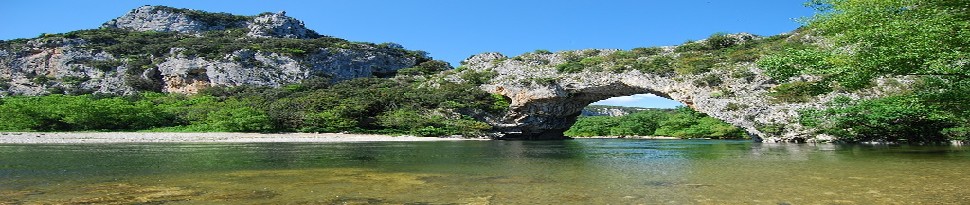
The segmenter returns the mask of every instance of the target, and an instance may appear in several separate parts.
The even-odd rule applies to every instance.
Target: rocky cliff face
[[[653,94],[678,101],[699,111],[743,128],[752,135],[770,142],[801,142],[809,140],[832,140],[826,136],[814,136],[797,122],[798,110],[806,108],[825,108],[825,103],[837,96],[845,96],[855,99],[866,98],[893,91],[892,87],[877,86],[872,89],[856,92],[834,92],[814,97],[806,102],[780,102],[773,100],[769,93],[780,84],[763,75],[762,70],[753,63],[740,63],[722,62],[715,64],[715,68],[707,72],[688,74],[644,72],[636,69],[624,69],[617,59],[609,56],[626,51],[614,50],[582,50],[553,53],[547,52],[531,53],[512,58],[496,53],[486,53],[473,56],[463,62],[465,69],[461,72],[489,72],[497,75],[480,87],[487,91],[511,98],[511,107],[504,116],[496,117],[492,123],[509,138],[544,139],[563,139],[562,132],[569,128],[588,104],[612,97],[640,94]],[[602,63],[593,63],[598,69],[587,69],[577,72],[563,72],[568,62],[575,61],[577,55],[584,59],[602,60]],[[674,57],[687,54],[676,52],[674,47],[663,47],[660,52],[650,57],[639,57],[634,60],[646,62],[653,58]]]
[[[64,34],[1,42],[0,55],[0,95],[24,95],[100,93],[128,94],[141,90],[152,90],[173,93],[194,93],[206,87],[247,85],[266,86],[278,86],[316,77],[324,77],[336,81],[356,78],[387,75],[430,59],[421,52],[409,51],[396,44],[382,44],[354,43],[339,39],[321,36],[314,31],[306,28],[301,21],[285,16],[285,12],[260,14],[256,16],[242,16],[157,6],[144,6],[103,24],[102,29],[121,31],[93,39],[85,39],[85,35]],[[166,51],[158,54],[107,52],[112,51],[113,41],[154,34],[150,32],[173,33],[175,41],[194,40],[204,42],[213,37],[202,35],[207,32],[216,32],[220,35],[231,35],[235,32],[243,32],[239,38],[222,38],[212,44],[226,44],[225,39],[239,42],[240,49],[228,51],[209,51],[204,56],[198,49],[190,51],[179,44],[147,43],[134,45],[130,50],[140,47],[160,47]],[[291,47],[269,48],[253,43],[253,38],[264,42],[275,39],[292,39],[279,42]],[[321,46],[306,48],[310,44]],[[126,48],[113,48],[120,51]]]

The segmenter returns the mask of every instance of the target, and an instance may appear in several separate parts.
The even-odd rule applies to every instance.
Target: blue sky
[[[698,40],[717,32],[745,32],[761,35],[773,35],[793,30],[799,26],[795,19],[813,14],[811,9],[803,6],[804,0],[678,0],[674,1],[646,0],[535,0],[500,0],[478,1],[450,0],[320,0],[316,1],[194,0],[164,0],[118,1],[96,0],[85,1],[69,0],[3,1],[0,10],[0,40],[35,37],[42,33],[60,33],[74,30],[96,28],[105,22],[141,5],[160,5],[245,15],[253,15],[268,11],[287,11],[287,15],[303,20],[308,27],[320,33],[354,41],[399,43],[409,49],[429,51],[432,57],[455,64],[472,55],[484,52],[499,52],[512,56],[540,49],[555,51],[591,48],[630,48],[681,44],[688,40]],[[657,107],[670,107],[671,102],[652,101],[659,98],[640,96],[635,103],[628,99],[614,100],[628,106]]]

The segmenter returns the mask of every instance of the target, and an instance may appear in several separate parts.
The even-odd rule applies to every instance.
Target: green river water
[[[745,141],[689,140],[578,139],[565,141],[482,141],[348,143],[158,144],[0,145],[0,204],[555,204],[970,204],[970,148],[955,146],[881,146],[865,145],[759,144]]]

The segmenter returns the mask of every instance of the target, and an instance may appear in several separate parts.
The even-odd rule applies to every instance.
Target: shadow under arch
[[[628,96],[640,94],[651,94],[663,98],[679,102],[688,107],[693,108],[693,101],[678,101],[665,93],[646,88],[617,83],[604,86],[589,87],[580,89],[573,89],[564,94],[538,99],[531,99],[527,101],[515,101],[516,96],[512,96],[513,102],[505,116],[501,119],[502,123],[495,126],[496,130],[504,135],[498,139],[519,140],[556,140],[571,139],[562,133],[567,130],[574,124],[584,108],[593,103],[615,97]]]

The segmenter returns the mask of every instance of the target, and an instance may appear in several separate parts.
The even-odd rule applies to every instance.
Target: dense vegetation
[[[882,98],[856,101],[846,97],[828,102],[834,107],[824,110],[803,110],[801,123],[810,127],[817,128],[819,133],[834,135],[847,142],[868,141],[885,141],[919,143],[970,139],[970,69],[970,7],[966,1],[931,0],[881,0],[865,1],[815,0],[810,4],[819,10],[818,14],[806,20],[806,28],[830,41],[832,45],[787,50],[758,61],[771,77],[783,82],[789,81],[791,77],[806,74],[821,76],[820,80],[796,82],[801,86],[790,86],[787,90],[812,95],[817,95],[833,90],[857,90],[872,87],[878,79],[886,77],[908,79],[913,81],[911,89]]]
[[[162,131],[300,132],[346,132],[421,135],[419,136],[466,135],[470,136],[481,135],[492,126],[458,113],[501,112],[509,106],[505,98],[488,94],[478,89],[472,84],[459,84],[447,82],[436,82],[437,86],[428,86],[422,80],[425,76],[402,76],[393,79],[375,78],[363,78],[346,81],[331,85],[327,79],[314,79],[280,88],[250,87],[214,87],[192,96],[147,92],[134,96],[116,96],[82,95],[76,96],[54,95],[36,97],[20,96],[1,98],[0,100],[0,130],[13,131],[127,131],[141,130]],[[433,68],[416,68],[413,70],[428,70]]]
[[[741,139],[748,137],[743,130],[719,120],[685,107],[681,107],[675,110],[646,110],[619,117],[599,116],[582,117],[568,130],[564,134],[568,136],[579,137],[604,136],[669,136],[683,138]]]
[[[754,62],[762,56],[784,49],[805,47],[806,45],[800,40],[803,36],[795,34],[786,34],[762,38],[740,34],[736,35],[717,33],[702,41],[689,41],[673,49],[673,52],[667,52],[661,47],[637,48],[627,51],[618,51],[605,55],[600,55],[600,50],[590,50],[562,53],[567,61],[555,66],[560,73],[575,73],[585,71],[591,71],[598,72],[602,71],[623,72],[633,70],[638,70],[644,73],[672,76],[677,74],[682,75],[696,75],[705,73],[717,68],[726,69],[731,69],[735,66],[718,66],[736,63]],[[731,70],[738,73],[731,77],[746,77],[745,70]],[[540,55],[546,52],[536,51],[530,55]],[[522,61],[528,57],[516,57]]]

